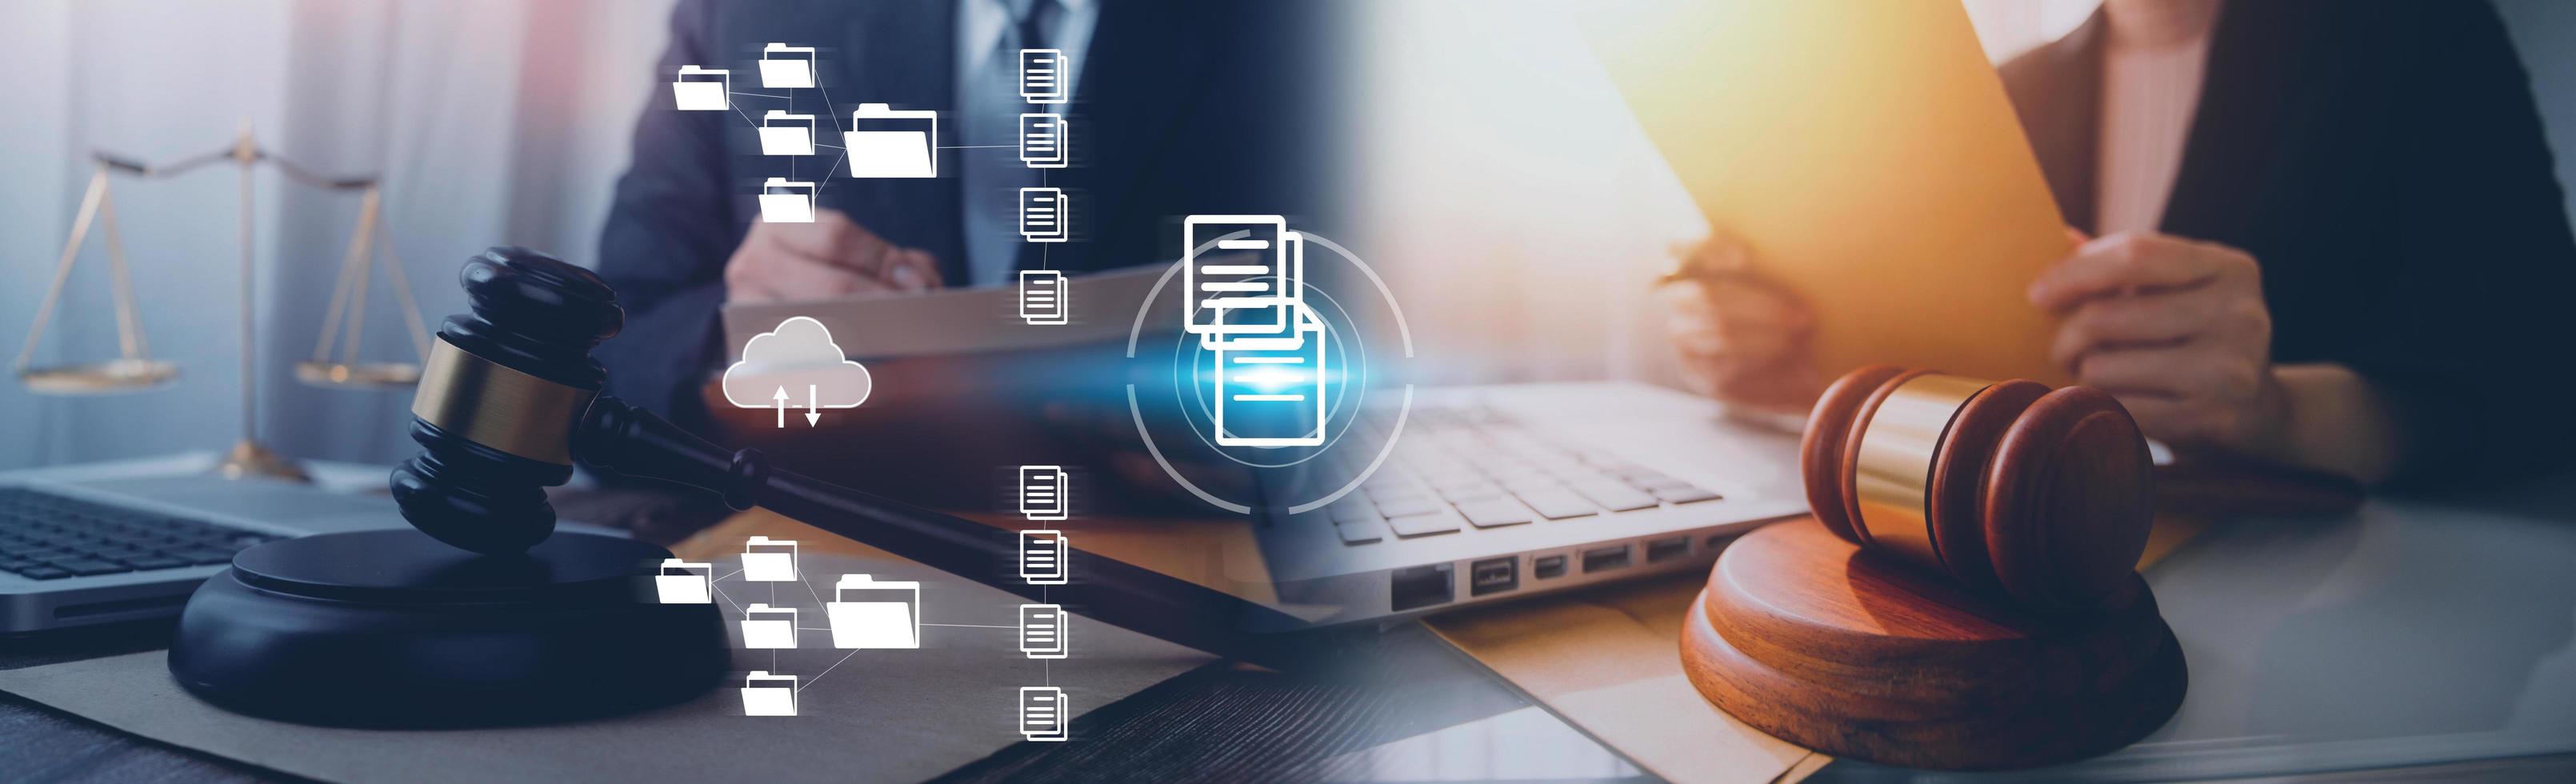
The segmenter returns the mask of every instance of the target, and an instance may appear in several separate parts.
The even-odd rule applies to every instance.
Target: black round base
[[[523,554],[492,556],[459,551],[412,529],[318,535],[274,541],[240,552],[231,568],[203,584],[182,612],[167,662],[179,685],[209,703],[248,715],[309,724],[367,727],[468,727],[543,723],[637,711],[689,700],[719,683],[730,665],[722,619],[713,604],[657,604],[652,576],[669,551],[645,542],[560,532]]]

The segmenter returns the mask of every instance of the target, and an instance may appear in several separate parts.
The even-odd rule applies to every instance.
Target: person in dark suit
[[[1078,273],[1176,259],[1178,219],[1193,213],[1320,214],[1328,166],[1328,93],[1329,5],[1214,3],[1186,0],[918,0],[727,2],[680,0],[671,17],[671,42],[656,65],[655,93],[636,124],[631,168],[618,182],[596,265],[628,311],[626,330],[595,353],[611,371],[608,391],[702,431],[708,423],[699,390],[724,356],[717,313],[724,303],[796,301],[966,285],[1008,285],[1020,269],[1049,268]],[[759,155],[753,119],[772,109],[824,116],[840,127],[860,102],[940,112],[939,177],[927,179],[824,178],[831,156],[791,159]],[[1040,185],[1040,174],[1017,158],[1017,114],[1043,110],[1068,115],[1072,166],[1044,172],[1044,184],[1068,193],[1074,241],[1040,247],[1017,236],[1016,189]],[[1056,48],[1073,57],[1072,103],[1059,107],[1026,104],[1017,91],[1017,49]],[[819,90],[837,102],[826,106],[813,90],[762,90],[750,61],[770,42],[816,46]],[[678,111],[664,82],[688,64],[733,70],[734,112]],[[821,183],[815,223],[760,222],[755,197],[764,178],[789,175]],[[818,122],[825,145],[839,139]]]
[[[2063,317],[2053,354],[2081,383],[2113,392],[2153,437],[2185,450],[2224,453],[2339,473],[2363,480],[2509,474],[2561,462],[2576,431],[2576,409],[2545,400],[2576,379],[2566,358],[2565,292],[2576,289],[2576,242],[2527,80],[2495,11],[2485,2],[2249,0],[2110,0],[2075,32],[2003,64],[2001,75],[2079,248],[2030,284],[2030,301]],[[1804,363],[1808,314],[1787,293],[1755,279],[1672,286],[1672,332],[1696,378],[1720,398],[1801,411],[1819,391],[1817,374]],[[1742,252],[1713,243],[1702,254]]]

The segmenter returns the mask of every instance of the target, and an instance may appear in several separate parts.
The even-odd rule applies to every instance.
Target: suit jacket
[[[626,330],[595,352],[611,373],[608,391],[699,430],[706,424],[698,390],[724,356],[717,313],[725,295],[721,269],[758,214],[755,196],[762,179],[783,173],[779,159],[760,156],[751,122],[733,112],[676,111],[666,84],[683,64],[733,68],[739,91],[767,92],[740,80],[768,41],[818,47],[818,77],[843,121],[859,102],[942,111],[941,144],[955,145],[953,116],[963,105],[954,82],[955,0],[781,0],[757,3],[681,0],[671,16],[671,42],[655,67],[654,92],[635,128],[631,169],[619,179],[595,268],[615,287],[628,316]],[[1322,65],[1330,5],[1311,3],[1217,3],[1188,0],[1110,0],[1103,2],[1069,116],[1076,164],[1047,177],[1074,198],[1076,240],[1050,249],[1050,267],[1078,273],[1178,258],[1178,218],[1193,213],[1285,214],[1326,221],[1321,195],[1330,190],[1330,71]],[[947,280],[965,280],[959,180],[950,174],[962,154],[979,154],[972,163],[1017,162],[1011,150],[943,150],[939,179],[834,179],[824,183],[819,201],[900,246],[924,249],[940,259]],[[784,103],[764,98],[736,97],[751,118]],[[797,90],[798,113],[824,114],[813,90]]]
[[[2162,232],[2235,246],[2256,256],[2274,325],[2274,362],[2339,362],[2366,376],[2397,410],[2410,456],[2400,476],[2507,473],[2564,460],[2576,431],[2576,408],[2537,397],[2570,388],[2568,292],[2576,290],[2576,245],[2528,82],[2495,11],[2486,3],[2386,0],[2234,0],[2224,5],[2209,44],[2203,90],[2161,224]],[[2062,211],[2076,227],[2093,230],[2105,17],[2099,13],[2074,33],[2005,63],[2002,76]]]

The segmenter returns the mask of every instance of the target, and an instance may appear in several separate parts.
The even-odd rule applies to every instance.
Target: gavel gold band
[[[549,381],[488,360],[454,346],[442,336],[436,340],[424,368],[411,409],[416,417],[449,433],[516,456],[557,465],[572,465],[570,437],[578,419],[597,393]]]
[[[1943,567],[1930,535],[1928,503],[1933,461],[1945,432],[1960,407],[1991,383],[1957,376],[1930,374],[1909,379],[1887,395],[1866,422],[1855,468],[1855,486],[1862,526],[1873,543],[1937,569]]]

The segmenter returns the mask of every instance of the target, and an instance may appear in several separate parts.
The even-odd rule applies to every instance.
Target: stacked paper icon
[[[1286,227],[1285,217],[1276,215],[1196,215],[1184,220],[1184,326],[1212,353],[1215,366],[1209,374],[1217,445],[1265,448],[1319,446],[1327,441],[1327,401],[1339,358],[1328,353],[1330,328],[1303,299],[1305,236]]]

